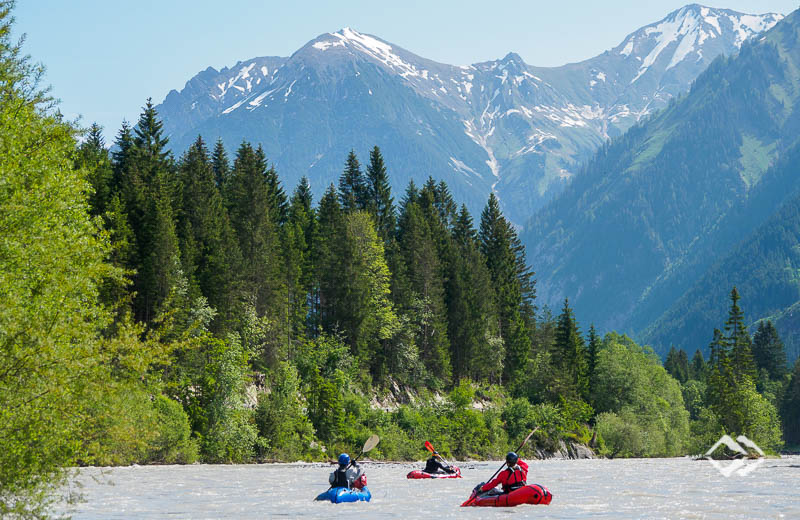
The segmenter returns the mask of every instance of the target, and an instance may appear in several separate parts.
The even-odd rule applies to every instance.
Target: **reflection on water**
[[[312,501],[315,496],[326,489],[329,466],[320,464],[149,466],[106,469],[91,468],[82,470],[80,475],[85,501],[71,511],[74,519],[224,519],[328,518],[338,513],[354,518],[503,518],[535,516],[539,518],[571,518],[594,517],[615,518],[800,518],[800,456],[768,461],[747,477],[723,477],[707,462],[682,459],[532,461],[528,482],[547,486],[555,497],[550,506],[521,506],[514,508],[459,508],[476,483],[488,479],[501,463],[459,463],[464,479],[408,480],[404,477],[411,468],[423,465],[364,463],[373,497],[371,503],[332,504]]]

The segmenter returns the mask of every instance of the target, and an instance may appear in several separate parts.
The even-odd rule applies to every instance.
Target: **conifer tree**
[[[402,303],[403,309],[411,314],[418,326],[416,340],[422,359],[429,371],[441,380],[446,380],[449,376],[449,341],[447,336],[446,311],[444,300],[443,269],[439,252],[437,237],[431,226],[436,224],[426,217],[418,203],[410,203],[405,207],[400,219],[398,234],[399,246],[404,259],[407,286],[400,289],[404,292],[397,297]]]
[[[265,170],[266,164],[249,143],[244,142],[239,148],[228,183],[228,207],[231,223],[237,235],[242,258],[242,270],[241,274],[244,284],[243,289],[253,303],[258,316],[269,315],[282,324],[285,320],[285,290],[281,269],[282,263],[276,226],[274,219],[276,214],[270,203],[270,191]]]
[[[230,165],[227,153],[221,138],[218,138],[213,151],[212,160],[212,164],[216,183],[218,188],[222,191],[230,172]]]
[[[132,161],[133,133],[131,126],[127,120],[123,120],[121,127],[115,139],[115,149],[111,152],[113,173],[110,189],[111,194],[122,193],[124,189],[123,180],[130,168],[130,162]]]
[[[565,380],[565,392],[573,397],[586,397],[588,389],[587,370],[584,342],[574,315],[567,298],[565,298],[561,313],[559,316],[555,333],[554,354],[557,366]]]
[[[112,196],[113,171],[108,150],[106,149],[100,126],[95,123],[91,126],[85,141],[78,147],[77,166],[85,169],[88,173],[88,179],[92,186],[93,190],[89,198],[91,215],[96,216],[103,215],[106,211]]]
[[[219,191],[213,166],[203,139],[199,137],[183,157],[178,168],[183,188],[183,209],[180,228],[182,258],[185,275],[218,313],[218,323],[231,322],[238,297],[238,275],[241,262],[241,254],[221,195]]]
[[[756,367],[760,370],[766,370],[770,379],[779,380],[783,378],[787,372],[786,357],[783,343],[776,329],[770,320],[760,322],[756,333],[753,338],[752,352]]]
[[[700,381],[705,380],[706,368],[706,364],[702,352],[698,349],[697,349],[692,359],[690,367],[689,376],[690,379],[698,380]]]
[[[260,144],[255,152],[259,163],[259,167],[264,173],[268,194],[268,200],[276,227],[282,226],[285,223],[288,216],[288,203],[286,195],[281,184],[276,170],[273,165],[268,165],[265,153],[262,146]]]
[[[413,202],[417,202],[417,198],[419,195],[419,191],[414,182],[413,179],[410,179],[408,184],[404,193],[403,199],[401,201],[401,209],[404,210],[407,205]]]
[[[600,340],[592,323],[589,330],[586,358],[588,387],[588,394],[593,401],[594,396],[594,377],[597,360],[597,356],[600,348]]]
[[[357,211],[347,214],[342,213],[336,200],[335,190],[331,187],[322,198],[319,209],[319,262],[317,269],[319,284],[320,315],[323,331],[342,334],[352,353],[363,367],[368,367],[373,375],[383,371],[385,342],[392,337],[398,327],[397,318],[390,300],[390,274],[384,256],[383,244],[375,231],[372,219],[367,212]]]
[[[162,306],[173,289],[181,283],[182,277],[178,242],[175,225],[175,201],[179,198],[178,185],[169,151],[166,147],[168,140],[163,135],[163,126],[150,99],[148,99],[133,134],[131,143],[126,142],[130,137],[123,127],[120,137],[120,144],[129,148],[124,154],[121,146],[116,167],[119,172],[128,223],[135,234],[135,254],[132,259],[135,264],[128,267],[136,270],[133,280],[134,300],[134,312],[137,320],[148,323],[155,318],[164,310]]]
[[[289,206],[287,222],[283,229],[284,252],[287,278],[288,299],[290,307],[290,324],[292,337],[300,339],[304,336],[310,324],[307,319],[308,313],[308,301],[312,291],[314,277],[313,270],[312,242],[316,227],[315,212],[311,206],[312,198],[309,184],[307,178],[303,177],[294,192]]]
[[[795,364],[781,404],[781,416],[785,441],[790,445],[800,445],[800,358],[795,363]]]
[[[505,350],[496,330],[497,319],[493,304],[491,279],[483,255],[480,250],[472,219],[465,205],[462,206],[453,228],[453,256],[449,265],[447,289],[448,325],[454,379],[468,378],[495,383],[500,381],[493,377],[502,373]]]
[[[756,369],[751,350],[751,339],[746,327],[745,322],[744,315],[738,304],[740,297],[735,286],[730,293],[731,305],[728,319],[725,324],[725,341],[726,349],[730,354],[730,360],[735,376],[739,379],[747,377],[754,381],[756,376]]]
[[[366,190],[369,212],[375,217],[376,229],[383,240],[384,244],[388,244],[391,237],[393,237],[396,223],[395,209],[386,167],[380,150],[376,145],[370,153],[370,161],[366,170]]]
[[[317,212],[317,219],[316,232],[313,237],[314,271],[315,278],[312,299],[312,329],[320,328],[332,334],[337,332],[335,305],[336,301],[336,291],[341,285],[341,270],[337,264],[339,260],[339,234],[343,224],[343,218],[338,194],[335,187],[332,183],[321,198]]]
[[[665,370],[677,380],[681,383],[685,383],[688,379],[689,375],[689,371],[688,358],[685,351],[676,349],[672,347],[669,352],[664,363]]]
[[[505,345],[506,355],[504,370],[504,381],[512,386],[524,380],[524,375],[527,369],[531,347],[529,331],[520,312],[522,305],[522,295],[518,275],[518,264],[514,249],[512,227],[501,214],[497,197],[492,193],[481,216],[480,235],[481,250],[486,258],[494,289],[499,317],[499,331]]]
[[[351,150],[347,158],[344,170],[339,179],[339,194],[342,208],[345,212],[349,212],[366,209],[368,201],[367,185],[359,162],[354,151]]]

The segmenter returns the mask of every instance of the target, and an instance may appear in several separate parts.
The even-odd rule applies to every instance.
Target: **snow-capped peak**
[[[619,55],[640,61],[639,71],[630,83],[638,81],[662,55],[671,56],[665,70],[670,69],[689,57],[699,62],[703,56],[703,47],[712,41],[722,38],[721,44],[726,47],[739,48],[743,42],[754,35],[769,29],[782,19],[783,15],[772,13],[757,15],[744,14],[729,10],[706,7],[696,4],[691,4],[674,11],[662,20],[642,28],[628,36],[615,50]]]
[[[373,36],[359,32],[349,27],[346,27],[336,32],[327,34],[313,42],[312,47],[320,51],[326,51],[339,47],[362,53],[392,69],[404,77],[415,76],[425,77],[425,71],[421,71],[413,64],[401,58],[390,44]]]

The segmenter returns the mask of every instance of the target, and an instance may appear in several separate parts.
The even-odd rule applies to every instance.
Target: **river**
[[[723,476],[708,462],[685,459],[575,460],[532,461],[528,481],[546,486],[554,496],[550,506],[525,505],[514,508],[459,508],[475,484],[488,478],[501,463],[461,463],[463,478],[450,480],[406,480],[405,473],[423,464],[364,464],[373,497],[371,503],[332,504],[312,501],[315,496],[326,489],[330,466],[319,464],[141,466],[114,468],[88,468],[81,470],[77,479],[83,486],[84,501],[68,511],[76,519],[230,519],[329,518],[345,514],[350,518],[547,518],[704,518],[800,518],[800,457],[785,457],[781,459],[768,459],[746,476]]]

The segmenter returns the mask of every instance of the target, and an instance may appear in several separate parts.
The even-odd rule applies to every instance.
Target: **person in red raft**
[[[496,478],[486,483],[481,483],[476,486],[475,490],[479,493],[502,494],[494,489],[498,485],[502,485],[502,493],[508,493],[525,486],[528,472],[528,464],[519,458],[517,454],[513,452],[509,452],[506,456],[506,463],[508,467],[499,473]]]
[[[426,465],[423,471],[430,474],[453,474],[457,472],[450,467],[450,466],[443,463],[439,460],[440,456],[438,452],[434,451],[430,458],[426,461]]]

